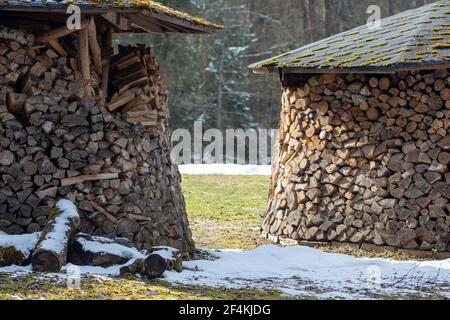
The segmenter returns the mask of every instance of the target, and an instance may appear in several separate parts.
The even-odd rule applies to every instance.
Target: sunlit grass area
[[[190,176],[183,176],[182,188],[185,195],[188,215],[193,233],[198,247],[221,249],[226,248],[237,248],[246,249],[253,248],[262,243],[260,236],[260,227],[266,204],[268,187],[270,178],[265,176],[232,176],[210,175],[206,176],[196,175]]]
[[[95,277],[83,277],[81,281],[81,285],[80,289],[74,289],[68,288],[66,282],[57,277],[45,276],[47,277],[37,276],[33,274],[12,278],[5,274],[0,274],[0,300],[4,299],[61,300],[174,300],[184,299],[187,300],[224,300],[247,299],[272,300],[289,298],[277,290],[235,289],[228,289],[199,286],[192,286],[174,285],[162,280],[110,279]]]

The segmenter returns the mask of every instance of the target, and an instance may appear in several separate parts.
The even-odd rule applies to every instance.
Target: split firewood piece
[[[112,45],[112,40],[113,32],[112,28],[108,27],[107,30],[105,38],[107,47],[102,50],[107,53],[107,55],[103,62],[103,68],[101,88],[101,92],[102,96],[99,103],[100,106],[105,106],[108,95],[108,88],[110,72],[111,56],[112,50],[113,52]]]
[[[128,83],[131,82],[135,81],[148,76],[147,72],[140,65],[136,65],[138,69],[135,71],[130,70],[129,72],[122,76],[115,74],[115,76],[119,76],[117,80],[113,81],[113,85],[118,88],[122,87]]]
[[[132,100],[123,107],[122,112],[126,112],[125,113],[129,111],[134,110],[134,108],[139,107],[144,105],[144,106],[150,101],[150,97],[144,94],[139,94]]]
[[[93,59],[94,64],[96,69],[96,72],[101,75],[102,73],[102,58],[101,49],[98,42],[97,35],[97,31],[95,23],[94,18],[91,18],[88,25],[88,33],[89,47],[92,53]]]
[[[84,28],[78,31],[78,47],[80,63],[80,67],[82,76],[82,81],[86,88],[85,93],[86,96],[91,97],[95,96],[94,90],[91,85],[90,60],[89,55],[89,45],[88,32],[87,28]]]
[[[155,126],[157,123],[157,118],[158,114],[156,110],[146,110],[142,111],[131,111],[127,113],[127,119],[126,117],[127,122],[132,123],[140,123],[145,126]]]
[[[59,272],[64,265],[66,264],[67,260],[68,244],[70,239],[75,233],[76,229],[80,223],[80,219],[75,205],[70,200],[60,200],[51,211],[46,225],[36,245],[31,261],[34,270],[46,272]]]
[[[94,201],[90,201],[90,203],[94,209],[101,213],[112,222],[115,224],[117,224],[117,218],[115,217],[110,213],[102,207],[99,205]]]
[[[26,94],[11,92],[10,94],[9,92],[7,99],[7,103],[8,111],[12,113],[19,113],[23,111],[26,99],[27,99],[27,95]]]
[[[133,214],[128,214],[127,217],[132,219],[136,221],[152,221],[153,219],[151,217],[139,215]]]
[[[19,235],[0,234],[0,267],[8,266],[13,265],[24,265],[28,263],[30,259],[32,251],[36,245],[40,235],[40,233],[27,234]]]
[[[132,259],[141,259],[146,256],[144,254],[137,250],[131,241],[125,238],[110,238],[95,236],[81,233],[72,239],[69,245],[68,261],[76,265],[85,265],[107,267],[114,265],[121,265]]]
[[[84,175],[67,178],[61,180],[61,186],[67,186],[76,184],[81,183],[87,181],[104,180],[115,179],[119,178],[118,173],[103,173],[99,174],[89,175]]]
[[[119,94],[122,94],[128,90],[137,86],[141,86],[145,85],[149,83],[149,79],[148,76],[143,76],[143,77],[133,80],[127,83],[125,83],[119,86],[119,91],[118,89]]]
[[[133,92],[129,91],[127,91],[120,95],[115,98],[109,103],[108,108],[111,111],[113,111],[125,105],[129,102],[135,98],[135,94]]]
[[[48,44],[61,56],[66,57],[68,54],[64,48],[63,48],[58,39],[56,39],[48,41]]]
[[[141,58],[138,52],[139,51],[135,51],[117,61],[111,66],[119,70],[123,70],[134,64],[140,63],[141,62]]]
[[[36,42],[48,42],[52,40],[58,39],[65,36],[77,31],[79,30],[75,29],[69,29],[64,24],[64,26],[57,28],[51,30],[43,34],[36,37]],[[83,20],[82,22],[81,20],[81,29],[87,28],[86,27],[88,22],[87,20]]]

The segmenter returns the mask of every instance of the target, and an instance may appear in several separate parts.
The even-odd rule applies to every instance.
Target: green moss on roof
[[[209,22],[205,19],[193,16],[185,12],[171,8],[156,2],[147,0],[132,0],[128,2],[128,6],[133,7],[144,8],[157,13],[161,13],[181,19],[186,20],[190,20],[196,24],[217,29],[223,29],[223,26]]]
[[[82,4],[95,6],[100,6],[108,8],[136,8],[145,9],[157,14],[164,15],[182,20],[190,23],[194,25],[197,25],[212,29],[223,29],[223,26],[208,21],[202,18],[193,16],[186,12],[172,8],[155,1],[147,0],[66,0],[60,1],[56,1],[66,5],[73,4]],[[5,2],[14,4],[14,2],[7,0],[0,0],[0,2]],[[45,0],[39,0],[44,6],[48,2]],[[26,3],[34,1],[24,0],[18,0]]]
[[[402,67],[406,64],[411,67],[449,63],[450,31],[449,16],[444,12],[450,12],[450,1],[442,0],[420,8],[407,11],[391,17],[386,18],[381,21],[381,29],[370,29],[365,25],[299,48],[280,58],[273,58],[251,65],[250,68],[258,68],[268,66],[270,70],[287,67],[291,68],[313,69],[342,68],[355,69],[364,67],[383,68]]]

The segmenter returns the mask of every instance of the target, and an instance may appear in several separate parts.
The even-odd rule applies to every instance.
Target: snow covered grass
[[[107,268],[84,266],[78,269],[82,278],[80,295],[85,295],[87,288],[96,282],[103,283],[93,294],[98,294],[107,290],[109,295],[119,293],[120,299],[132,280],[136,286],[135,291],[138,286],[144,292],[167,290],[172,294],[179,291],[179,297],[190,298],[206,298],[213,296],[220,298],[236,298],[239,291],[242,298],[255,297],[288,298],[321,299],[364,299],[387,298],[391,299],[424,298],[450,298],[450,259],[442,261],[399,261],[384,259],[357,258],[346,255],[324,252],[306,247],[293,247],[285,248],[269,245],[250,250],[208,250],[215,259],[186,261],[183,272],[165,272],[166,282],[110,278],[118,275],[121,266],[114,266]],[[57,275],[27,274],[27,267],[0,268],[0,299],[7,291],[6,282],[2,282],[6,273],[13,272],[15,278],[21,278],[41,282],[44,296],[57,289],[62,294],[67,294],[63,286],[70,270],[79,268],[70,264],[63,268],[63,273]],[[164,298],[153,295],[146,296],[139,295],[135,298]],[[114,291],[109,287],[109,282],[114,282],[118,285]],[[55,287],[48,287],[50,281]],[[19,290],[15,295],[24,293]],[[25,287],[24,292],[30,289]]]
[[[385,259],[379,259],[357,258],[346,255],[325,252],[307,247],[295,247],[283,248],[269,244],[253,250],[239,252],[226,250],[211,252],[219,258],[215,260],[208,260],[192,261],[185,263],[186,270],[181,273],[167,272],[166,279],[176,283],[230,288],[277,289],[287,294],[298,296],[320,298],[372,298],[390,296],[406,297],[410,296],[423,297],[434,295],[450,298],[450,259],[443,261],[397,261]]]
[[[40,236],[40,233],[27,234],[19,235],[8,235],[5,233],[0,233],[0,247],[5,247],[14,246],[18,250],[22,252],[25,257],[29,256],[30,253],[34,248]]]
[[[180,165],[179,168],[181,174],[192,175],[252,175],[271,176],[271,165],[248,165],[226,164],[187,164],[185,165]]]

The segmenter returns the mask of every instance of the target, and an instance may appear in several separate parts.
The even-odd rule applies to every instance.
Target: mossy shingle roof
[[[94,10],[103,9],[110,9],[119,12],[126,12],[130,10],[145,10],[150,12],[157,17],[167,17],[180,22],[191,25],[193,27],[199,27],[206,30],[218,30],[223,28],[221,25],[215,24],[204,19],[193,16],[186,12],[172,8],[157,2],[149,0],[60,0],[0,0],[0,10],[31,11],[40,10],[44,11],[46,10],[51,11],[65,9],[68,5],[73,4],[78,5],[84,12],[89,13]]]
[[[392,16],[381,20],[381,27],[377,29],[370,29],[365,25],[269,59],[255,63],[249,66],[256,73],[263,73],[281,69],[285,72],[321,72],[367,70],[392,70],[412,67],[427,66],[450,63],[450,1],[438,1],[438,2]]]

